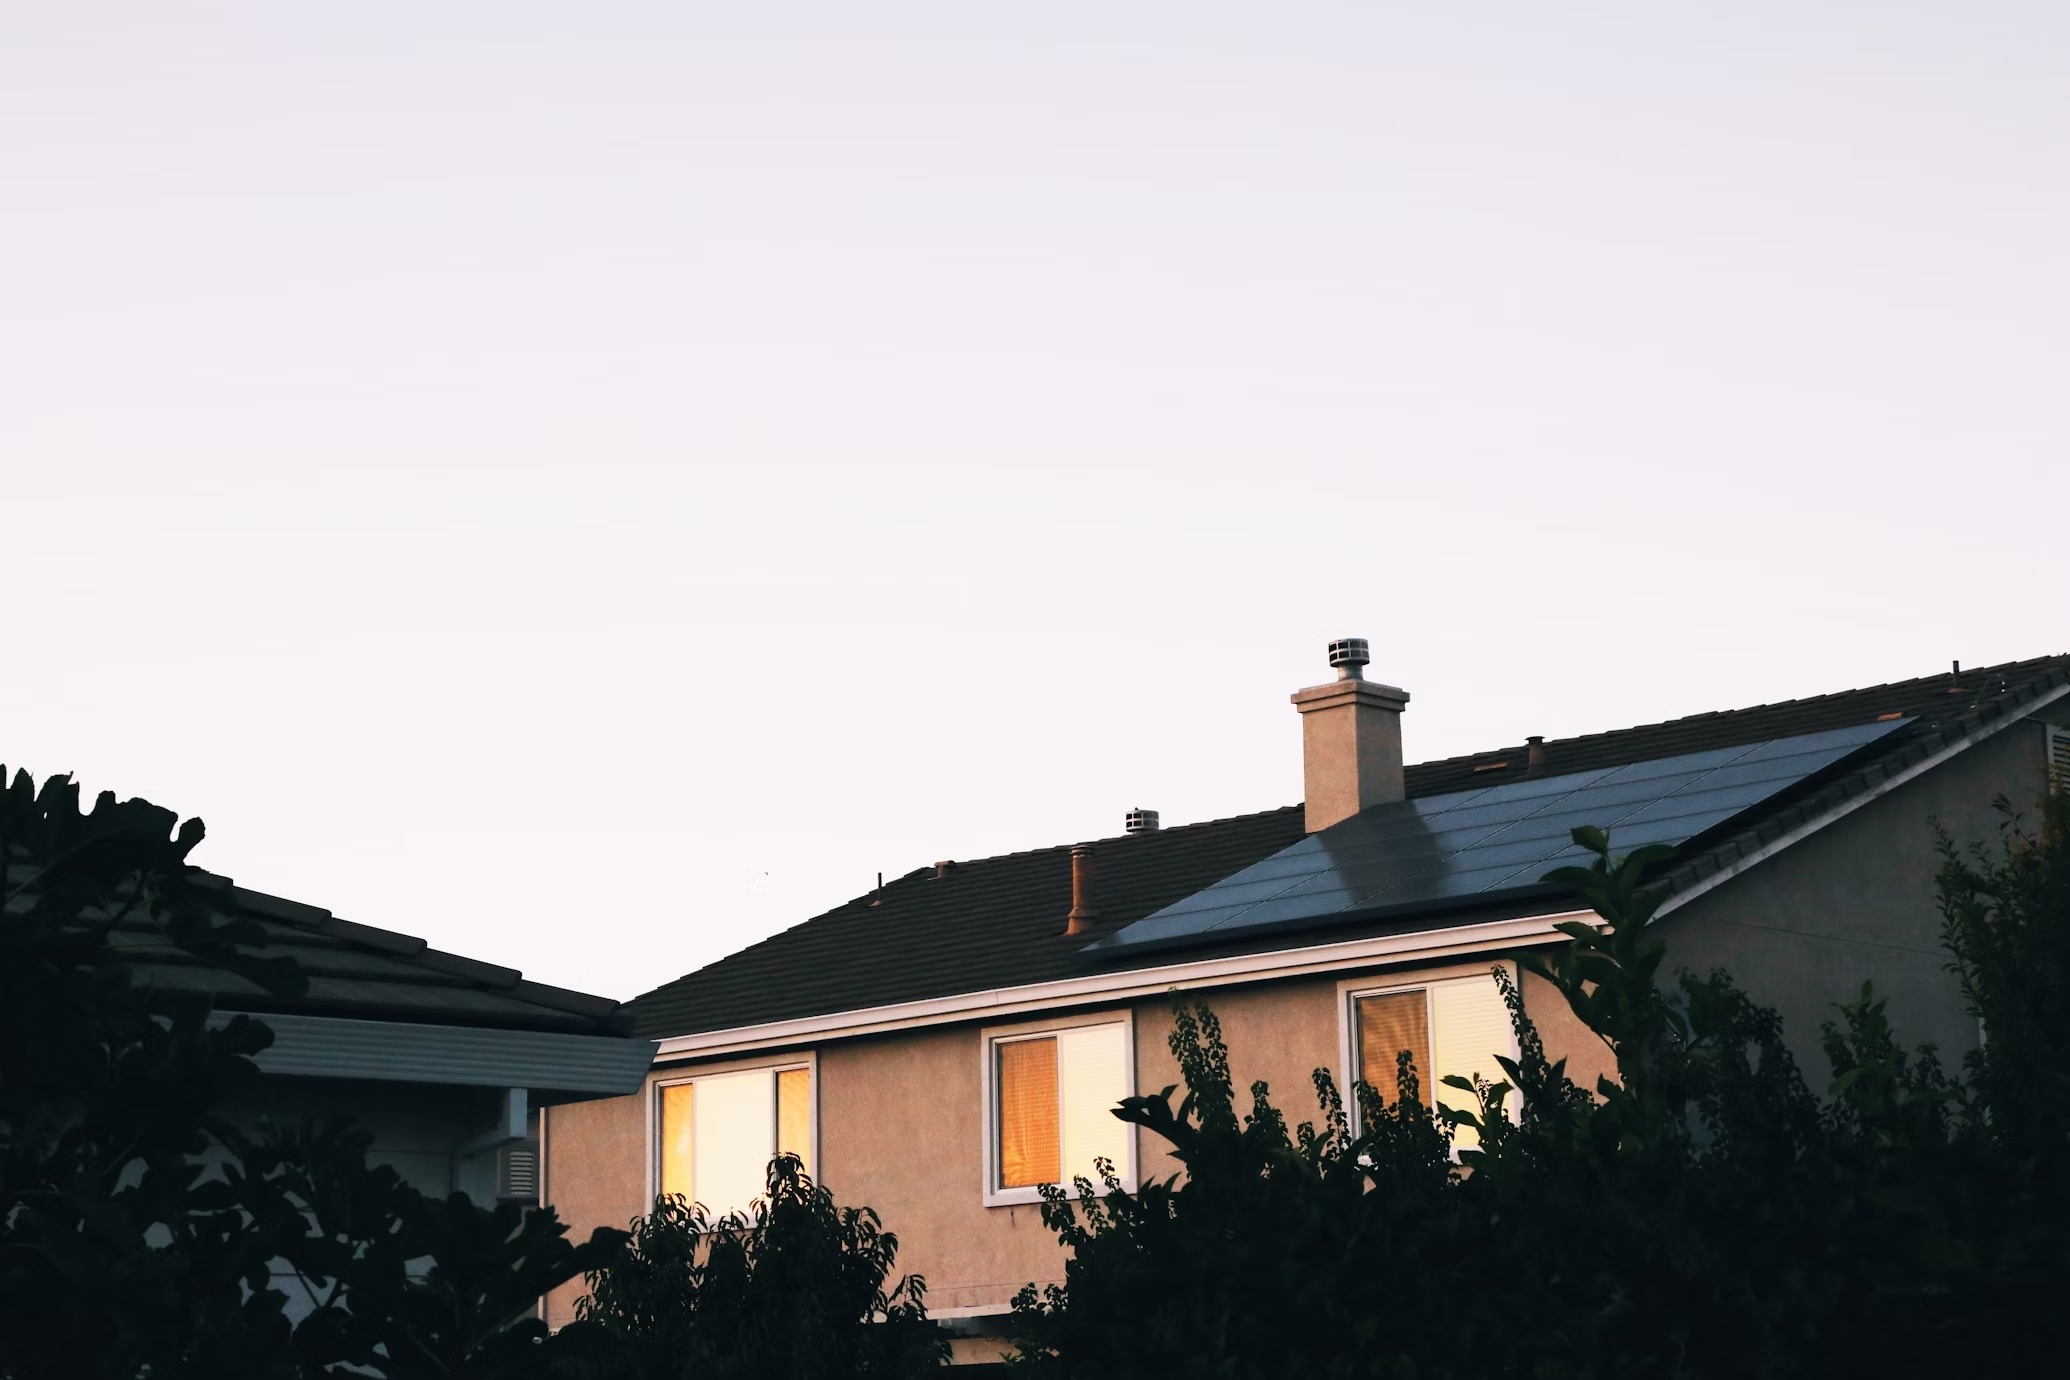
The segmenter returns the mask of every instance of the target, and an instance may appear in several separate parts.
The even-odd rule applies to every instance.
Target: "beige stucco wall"
[[[1938,865],[1930,824],[1935,817],[1958,840],[1994,839],[2001,818],[1989,803],[2000,794],[2029,814],[2045,788],[2044,732],[2040,721],[2023,721],[1884,795],[1664,917],[1661,931],[1669,946],[1669,965],[1700,972],[1722,965],[1757,1000],[1778,1009],[1793,1053],[1814,1089],[1823,1092],[1831,1068],[1817,1041],[1820,1023],[1837,1018],[1836,1003],[1855,997],[1865,979],[1889,999],[1888,1010],[1899,1039],[1908,1044],[1934,1043],[1949,1067],[1974,1045],[1978,1032],[1947,969],[1933,879]]]
[[[981,1102],[984,1037],[999,1029],[1044,1023],[1040,1017],[1015,1017],[1010,1026],[969,1023],[829,1043],[815,1049],[820,1179],[843,1203],[871,1205],[901,1241],[900,1269],[927,1276],[931,1312],[1000,1308],[1024,1284],[1062,1279],[1062,1251],[1034,1205],[985,1206]],[[1201,992],[1222,1022],[1243,1107],[1250,1082],[1263,1078],[1291,1124],[1318,1118],[1311,1071],[1324,1066],[1343,1085],[1339,992],[1343,983],[1444,978],[1486,973],[1488,960],[1413,968],[1371,967],[1323,977],[1216,988]],[[653,1084],[687,1071],[789,1061],[801,1050],[655,1070],[641,1095],[550,1109],[546,1141],[546,1196],[578,1237],[597,1225],[623,1225],[645,1206],[650,1159],[648,1106]],[[1137,1090],[1151,1093],[1180,1080],[1167,1041],[1172,1027],[1171,1000],[1164,997],[1119,1006],[1070,1010],[1052,1019],[1073,1023],[1125,1011],[1133,1023]],[[1543,1011],[1549,1046],[1573,1049],[1582,1065],[1595,1054],[1572,1040],[1573,1022],[1562,1007]],[[1179,1168],[1155,1138],[1144,1136],[1136,1144],[1139,1177],[1165,1177]],[[548,1320],[555,1326],[570,1319],[581,1286],[570,1284],[549,1299]],[[1538,1019],[1547,1003],[1534,980],[1526,980],[1527,1005]],[[959,1359],[984,1359],[985,1342],[959,1341]]]

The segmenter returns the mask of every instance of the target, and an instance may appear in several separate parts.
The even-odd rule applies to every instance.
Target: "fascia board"
[[[1561,912],[1283,950],[1095,974],[1052,981],[665,1038],[658,1042],[657,1060],[703,1058],[796,1044],[1151,997],[1177,989],[1193,990],[1337,971],[1362,964],[1430,961],[1558,938],[1557,924],[1573,920],[1594,921],[1592,911]]]
[[[534,1101],[562,1101],[631,1093],[640,1087],[655,1055],[655,1041],[630,1038],[423,1024],[295,1014],[250,1013],[274,1033],[274,1044],[253,1057],[262,1072],[278,1076],[348,1078],[448,1086],[484,1086],[528,1089],[542,1095]],[[216,1012],[210,1022],[220,1027],[239,1012]]]

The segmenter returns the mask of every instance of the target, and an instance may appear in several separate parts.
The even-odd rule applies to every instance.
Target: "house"
[[[373,1137],[367,1156],[429,1196],[464,1192],[479,1204],[538,1201],[538,1121],[544,1107],[638,1093],[651,1063],[656,1044],[631,1033],[629,1016],[616,1001],[527,981],[517,971],[433,949],[420,938],[343,920],[323,909],[236,886],[230,879],[203,874],[224,918],[253,922],[264,939],[238,948],[250,958],[293,958],[307,978],[306,991],[291,997],[275,993],[231,968],[176,945],[141,912],[119,921],[112,935],[140,984],[164,992],[203,992],[211,998],[218,1023],[248,1012],[271,1029],[275,1042],[254,1058],[264,1076],[247,1102],[218,1109],[232,1125],[291,1124],[349,1119]],[[294,1316],[305,1304],[299,1280],[287,1273],[274,1277]]]
[[[1994,798],[2029,803],[2070,771],[2070,655],[2026,661],[1405,766],[1401,744],[1406,692],[1364,679],[1365,643],[1331,644],[1336,679],[1293,695],[1304,728],[1304,801],[1278,810],[1167,829],[1139,810],[1119,837],[923,868],[633,1001],[633,1027],[660,1050],[638,1094],[555,1106],[542,1120],[547,1199],[578,1229],[626,1222],[663,1193],[684,1193],[720,1210],[747,1203],[771,1151],[794,1150],[844,1202],[870,1204],[902,1241],[901,1267],[928,1277],[930,1311],[953,1328],[959,1363],[996,1360],[1009,1299],[1024,1283],[1062,1278],[1062,1251],[1037,1215],[1037,1189],[1111,1160],[1129,1185],[1176,1171],[1163,1149],[1106,1113],[1119,1098],[1179,1081],[1166,1045],[1175,991],[1206,997],[1222,1020],[1239,1086],[1263,1078],[1298,1117],[1314,1068],[1391,1087],[1395,1051],[1413,1049],[1427,1090],[1445,1073],[1487,1073],[1514,1042],[1490,968],[1584,914],[1543,874],[1577,857],[1569,832],[1583,823],[1608,828],[1619,851],[1655,842],[1674,848],[1659,925],[1674,967],[1729,967],[1754,997],[1775,1007],[1814,1082],[1822,1075],[1816,1027],[1869,979],[1887,996],[1901,1036],[1957,1057],[1977,1040],[1940,950],[1932,820],[1962,838],[1995,831]],[[1553,1056],[1586,1082],[1609,1061],[1553,993],[1526,975],[1522,995]],[[549,1321],[566,1320],[578,1288],[549,1299]]]

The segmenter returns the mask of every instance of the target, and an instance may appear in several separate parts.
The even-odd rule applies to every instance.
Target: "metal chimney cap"
[[[1139,808],[1129,811],[1125,819],[1125,834],[1137,834],[1157,831],[1161,828],[1159,811]]]
[[[1369,644],[1365,638],[1342,638],[1328,643],[1328,658],[1330,666],[1337,669],[1340,679],[1354,680],[1362,678],[1362,668],[1370,663]]]

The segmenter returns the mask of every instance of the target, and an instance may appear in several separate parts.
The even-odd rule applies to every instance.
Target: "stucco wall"
[[[638,1093],[542,1109],[542,1203],[554,1207],[576,1241],[586,1239],[596,1226],[623,1227],[648,1209],[647,1090]],[[574,1302],[584,1291],[580,1279],[560,1287],[548,1296],[545,1317],[555,1328],[573,1319]]]
[[[869,1204],[901,1239],[900,1270],[927,1276],[929,1309],[936,1314],[1002,1307],[1023,1284],[1062,1279],[1062,1252],[1034,1205],[985,1207],[981,1099],[985,1023],[971,1023],[830,1043],[816,1049],[820,1179],[845,1204]],[[1487,962],[1410,969],[1373,968],[1321,977],[1203,991],[1222,1024],[1240,1091],[1259,1078],[1268,1082],[1275,1102],[1294,1124],[1317,1117],[1311,1071],[1324,1066],[1343,1084],[1339,983],[1357,979],[1418,980],[1486,973]],[[550,1109],[546,1137],[547,1197],[578,1237],[598,1225],[622,1225],[643,1209],[648,1181],[649,1093]],[[1166,1041],[1172,1026],[1170,999],[1162,998],[1124,1006],[1071,1011],[1058,1018],[1076,1022],[1098,1013],[1128,1012],[1133,1022],[1137,1090],[1151,1093],[1180,1080]],[[1562,1007],[1542,1013],[1549,1046],[1587,1066],[1595,1052],[1572,1041],[1572,1022]],[[1140,1177],[1164,1177],[1179,1168],[1154,1138],[1140,1137],[1136,1148]],[[570,1285],[549,1298],[547,1317],[552,1326],[571,1320],[580,1285]],[[712,1069],[795,1058],[792,1052],[700,1065]],[[1540,1020],[1538,985],[1526,985],[1527,1006]],[[692,1066],[658,1068],[648,1082],[678,1076]],[[959,1342],[959,1357],[984,1352],[983,1342]]]
[[[1886,997],[1895,1032],[1905,1044],[1934,1043],[1949,1066],[1974,1045],[1978,1032],[1948,971],[1933,883],[1938,862],[1929,821],[1936,818],[1958,840],[1994,839],[2001,818],[1989,803],[2000,794],[2027,811],[2046,789],[2042,723],[2026,720],[1904,784],[1662,918],[1662,933],[1669,946],[1669,965],[1700,972],[1722,965],[1757,1000],[1779,1010],[1787,1039],[1814,1090],[1823,1091],[1831,1068],[1818,1043],[1819,1026],[1868,979]]]

